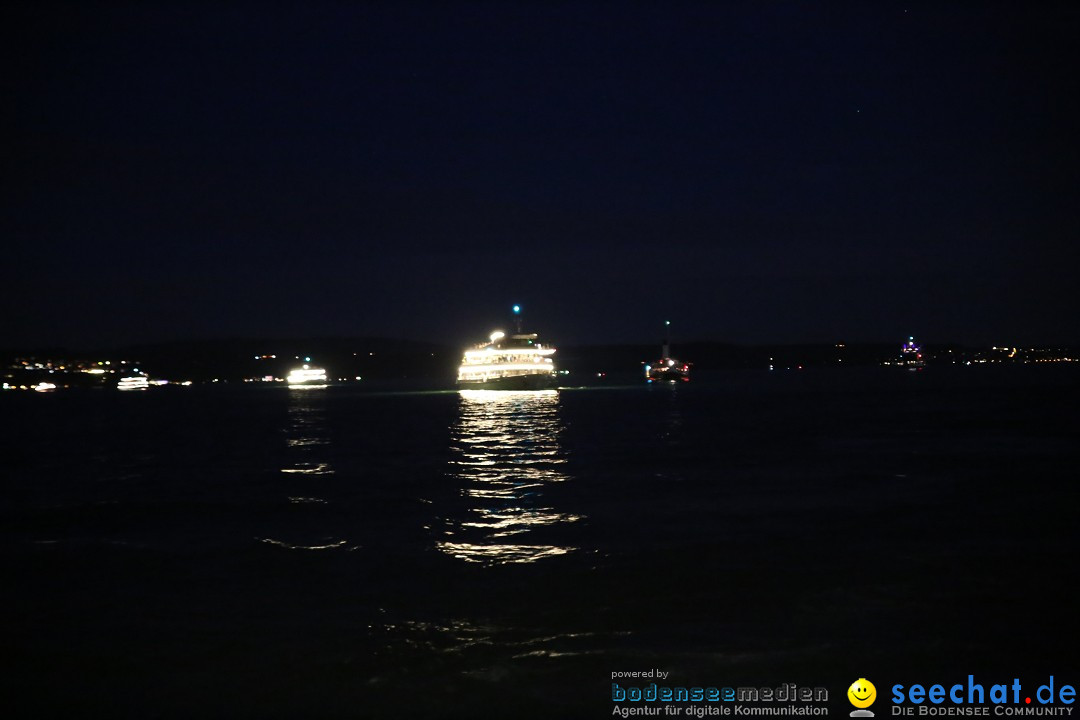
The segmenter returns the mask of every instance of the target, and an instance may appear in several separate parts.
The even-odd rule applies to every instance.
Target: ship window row
[[[532,375],[545,375],[550,373],[550,369],[546,372],[541,372],[539,368],[526,370],[524,369],[517,369],[511,370],[500,368],[493,368],[489,370],[468,370],[462,369],[459,373],[459,380],[473,381],[493,379],[509,377],[516,377]]]
[[[550,360],[535,354],[502,354],[500,355],[488,355],[474,356],[469,358],[469,365],[488,364],[525,363],[534,363],[551,362]]]

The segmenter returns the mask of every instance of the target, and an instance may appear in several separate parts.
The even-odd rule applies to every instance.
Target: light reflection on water
[[[559,512],[545,504],[545,491],[551,484],[569,480],[566,470],[567,459],[559,441],[562,426],[559,415],[559,395],[557,391],[479,391],[461,391],[458,418],[451,430],[451,476],[458,484],[468,504],[463,518],[448,519],[444,537],[437,545],[441,551],[462,560],[487,564],[526,563],[571,552],[575,547],[543,543],[542,531],[553,526],[580,520],[580,516]]]
[[[336,472],[329,461],[330,438],[328,429],[325,386],[317,385],[289,386],[287,421],[284,430],[288,461],[279,471],[292,479],[289,484],[295,483],[285,500],[297,515],[297,520],[281,529],[289,536],[288,540],[277,537],[256,538],[266,544],[291,550],[323,551],[344,548],[348,550],[357,549],[345,540],[324,535],[319,530],[311,531],[319,524],[308,525],[303,522],[317,516],[312,514],[328,503],[320,494],[323,488],[320,481]]]
[[[291,462],[280,472],[291,474],[320,475],[334,474],[334,470],[319,451],[320,447],[329,445],[330,441],[326,427],[325,386],[289,386],[288,422],[285,431],[287,445],[290,450]]]

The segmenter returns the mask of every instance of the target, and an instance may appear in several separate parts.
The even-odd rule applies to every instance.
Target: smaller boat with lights
[[[901,347],[901,359],[899,364],[911,371],[919,371],[924,369],[926,364],[923,355],[921,347],[915,343],[913,336],[909,336],[908,341]]]
[[[517,332],[509,336],[499,330],[490,334],[488,342],[479,344],[465,351],[458,371],[457,384],[462,389],[528,390],[548,389],[555,386],[557,374],[553,358],[557,348],[542,343],[536,333],[525,333],[521,331],[520,306],[515,305],[514,310]]]
[[[644,364],[646,382],[685,382],[690,380],[690,364],[682,362],[670,355],[670,321],[665,321],[666,334],[665,341],[663,345],[660,359]]]
[[[325,370],[321,368],[316,368],[304,363],[301,368],[292,369],[286,379],[289,386],[300,386],[325,385],[327,382],[327,375]]]
[[[124,391],[135,390],[146,390],[149,386],[148,377],[141,375],[122,377],[117,384],[117,388]]]

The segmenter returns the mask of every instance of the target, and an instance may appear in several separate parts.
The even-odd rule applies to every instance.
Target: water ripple
[[[445,538],[435,544],[439,550],[460,560],[483,564],[530,563],[572,552],[576,548],[542,541],[538,530],[580,521],[581,516],[559,511],[545,503],[546,489],[572,478],[563,471],[568,460],[558,438],[564,429],[559,417],[559,394],[555,391],[509,392],[501,391],[462,391],[460,395],[459,416],[451,431],[451,456],[448,475],[458,484],[466,506],[461,517],[446,520]],[[512,536],[514,543],[505,542]]]

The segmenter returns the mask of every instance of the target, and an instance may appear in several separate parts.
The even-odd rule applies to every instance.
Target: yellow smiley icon
[[[876,688],[872,683],[864,678],[861,678],[851,684],[848,690],[848,698],[852,705],[857,708],[866,708],[873,704],[876,698]]]

